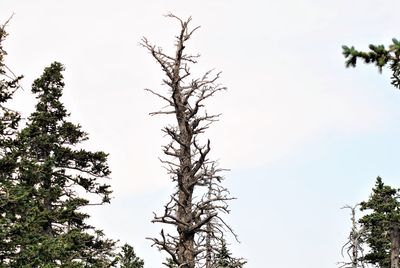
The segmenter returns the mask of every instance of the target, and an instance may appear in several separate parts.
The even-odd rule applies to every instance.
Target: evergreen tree
[[[400,235],[399,231],[400,223],[400,204],[398,200],[398,194],[397,190],[389,186],[385,185],[380,177],[378,177],[373,192],[368,200],[364,202],[361,202],[361,210],[371,210],[372,212],[364,216],[360,220],[360,222],[365,229],[364,235],[364,239],[370,250],[364,257],[363,260],[367,263],[375,265],[381,268],[399,267],[399,251]]]
[[[11,255],[16,249],[13,239],[13,235],[12,231],[14,226],[13,222],[18,210],[22,207],[18,205],[20,198],[24,196],[23,190],[16,183],[13,176],[16,166],[16,160],[13,156],[14,148],[14,139],[20,119],[20,115],[16,112],[6,107],[6,102],[12,99],[14,93],[19,87],[18,83],[22,78],[22,76],[16,77],[9,69],[4,62],[4,58],[7,54],[3,47],[3,44],[7,34],[5,30],[7,23],[0,25],[0,267],[4,267]]]
[[[373,64],[377,67],[380,72],[382,72],[383,67],[388,66],[392,72],[391,82],[396,88],[400,89],[400,43],[397,39],[393,38],[391,43],[387,49],[384,45],[369,45],[369,52],[358,51],[353,47],[343,46],[343,55],[347,58],[346,63],[346,67],[355,67],[358,59],[362,59],[365,63],[369,64]]]
[[[397,190],[383,184],[382,180],[378,177],[376,185],[370,198],[367,202],[362,203],[361,209],[372,209],[374,212],[362,218],[360,222],[364,224],[368,229],[366,241],[371,250],[364,258],[366,262],[374,264],[380,267],[384,267],[399,268],[400,232],[399,224],[400,220],[399,205],[397,198]],[[343,46],[343,54],[346,59],[346,67],[355,67],[358,59],[362,59],[366,64],[374,64],[381,73],[384,66],[389,67],[392,73],[391,84],[400,90],[400,42],[396,39],[392,39],[392,44],[387,48],[383,45],[369,45],[369,52],[358,51],[353,47]]]
[[[69,115],[60,100],[64,86],[62,71],[64,70],[62,64],[55,62],[45,69],[43,75],[33,83],[32,90],[38,100],[35,111],[29,118],[27,125],[19,134],[17,140],[19,165],[17,175],[19,185],[24,188],[26,192],[23,204],[24,213],[16,217],[13,241],[19,247],[14,256],[10,261],[11,267],[108,267],[112,265],[113,251],[115,242],[105,239],[102,232],[84,222],[90,216],[81,211],[84,206],[91,205],[87,199],[80,197],[79,193],[84,193],[88,196],[99,197],[97,204],[102,204],[109,201],[110,190],[109,185],[100,183],[99,179],[106,178],[111,174],[106,161],[108,156],[103,152],[91,152],[77,147],[80,143],[88,139],[87,134],[81,130],[80,126],[67,121]]]
[[[242,268],[246,262],[241,258],[237,259],[239,258],[232,257],[232,253],[228,249],[225,241],[223,241],[221,245],[221,247],[218,253],[216,254],[214,262],[216,265],[213,267],[218,268]]]
[[[133,247],[128,244],[126,244],[121,247],[121,252],[119,252],[117,258],[119,265],[120,268],[143,268],[144,264],[144,261],[138,257],[137,257]]]

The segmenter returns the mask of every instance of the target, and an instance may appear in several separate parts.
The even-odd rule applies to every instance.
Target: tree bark
[[[390,256],[391,264],[391,268],[398,268],[400,267],[399,263],[399,259],[400,239],[400,230],[399,225],[398,223],[394,223],[392,224],[391,233],[391,252]]]
[[[218,213],[229,213],[227,202],[233,198],[228,196],[228,192],[220,183],[223,178],[218,173],[223,170],[218,168],[217,161],[209,160],[207,155],[210,151],[210,140],[202,144],[199,135],[203,133],[211,123],[217,120],[219,115],[209,115],[204,108],[204,101],[218,92],[227,89],[216,82],[219,77],[219,73],[215,74],[208,70],[201,78],[192,79],[189,65],[197,62],[198,55],[191,55],[184,52],[186,42],[198,27],[190,30],[188,25],[192,18],[184,21],[171,14],[166,16],[179,20],[181,27],[180,33],[176,38],[176,52],[172,57],[164,53],[162,49],[149,43],[144,37],[141,44],[147,49],[160,65],[166,76],[162,83],[168,88],[168,94],[161,94],[150,89],[145,89],[168,103],[167,107],[150,115],[163,114],[171,114],[175,116],[176,124],[167,126],[163,130],[171,138],[171,142],[163,147],[168,160],[161,160],[176,185],[176,190],[165,207],[164,214],[160,216],[155,214],[152,222],[164,223],[176,227],[177,234],[164,233],[161,229],[161,240],[156,238],[150,238],[158,248],[167,252],[170,256],[172,262],[179,268],[209,267],[211,263],[210,258],[213,249],[218,248],[223,239],[224,228],[233,233],[232,229],[219,217]],[[205,192],[210,184],[209,193]]]

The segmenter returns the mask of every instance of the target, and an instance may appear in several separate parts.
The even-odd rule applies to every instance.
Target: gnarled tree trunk
[[[167,88],[167,93],[163,94],[149,89],[145,89],[165,101],[167,105],[165,109],[150,114],[172,114],[176,120],[174,126],[167,126],[163,130],[171,139],[170,143],[164,146],[164,152],[168,159],[160,160],[166,167],[176,187],[176,192],[171,195],[171,199],[165,206],[164,214],[160,216],[156,215],[152,221],[172,225],[176,230],[176,234],[168,234],[161,230],[161,239],[150,238],[158,248],[167,252],[175,265],[180,268],[186,268],[205,267],[207,256],[211,257],[211,246],[218,249],[223,239],[224,230],[232,231],[219,216],[218,212],[229,213],[227,202],[230,198],[226,189],[220,185],[222,178],[218,173],[222,170],[217,168],[217,162],[209,160],[210,144],[209,140],[204,144],[200,144],[199,137],[219,115],[209,115],[203,109],[205,100],[225,88],[216,83],[220,73],[213,75],[211,71],[205,73],[201,78],[191,79],[191,75],[189,65],[197,62],[198,55],[185,54],[185,45],[198,27],[190,30],[188,26],[192,18],[184,21],[170,13],[168,16],[179,21],[181,27],[180,32],[176,39],[176,48],[175,55],[171,56],[164,53],[162,49],[150,44],[145,37],[142,41],[141,45],[147,49],[161,67],[167,77],[162,81]],[[208,191],[211,184],[212,190]]]

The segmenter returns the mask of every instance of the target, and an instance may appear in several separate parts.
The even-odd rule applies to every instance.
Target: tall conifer
[[[20,119],[20,115],[7,106],[7,102],[12,99],[14,93],[19,87],[18,83],[23,76],[16,77],[5,64],[4,59],[7,54],[3,46],[4,41],[7,35],[5,28],[8,22],[0,26],[0,267],[3,267],[10,257],[16,251],[16,246],[13,240],[14,221],[15,217],[21,209],[20,200],[24,195],[24,190],[17,184],[13,175],[16,168],[16,159],[14,156],[15,147],[14,146],[14,139]]]
[[[107,162],[107,154],[103,152],[93,152],[78,148],[79,144],[89,138],[79,125],[67,121],[69,114],[60,100],[64,86],[62,71],[65,70],[61,63],[55,62],[45,69],[43,75],[33,83],[32,90],[38,101],[36,105],[36,111],[29,117],[27,125],[19,134],[17,139],[19,164],[17,176],[20,185],[28,190],[26,201],[29,205],[16,223],[19,227],[18,232],[14,240],[19,246],[18,253],[12,260],[12,267],[23,267],[27,265],[31,267],[108,267],[112,265],[114,242],[110,240],[104,239],[102,232],[84,222],[89,216],[81,209],[90,204],[88,199],[84,198],[82,192],[86,196],[98,197],[97,204],[108,202],[111,191],[108,184],[103,184],[98,180],[109,177],[110,171]]]
[[[361,202],[361,210],[368,210],[372,213],[367,214],[360,219],[360,222],[365,229],[365,241],[370,250],[368,252],[363,258],[365,262],[376,265],[381,268],[395,268],[399,267],[399,252],[400,234],[399,230],[400,224],[400,204],[398,200],[398,191],[390,186],[384,184],[381,178],[378,177],[372,194],[368,200],[364,202]]]

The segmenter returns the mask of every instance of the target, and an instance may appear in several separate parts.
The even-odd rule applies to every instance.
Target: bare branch
[[[175,115],[176,125],[163,127],[163,132],[172,140],[162,148],[167,159],[160,159],[176,186],[176,192],[171,195],[161,215],[154,214],[153,223],[159,223],[168,224],[176,227],[176,235],[165,234],[161,230],[161,239],[150,238],[158,248],[167,252],[172,258],[174,263],[183,268],[197,268],[204,267],[207,258],[216,253],[224,242],[224,232],[230,232],[238,240],[231,227],[222,219],[221,215],[229,213],[228,202],[235,198],[229,197],[229,193],[221,184],[222,178],[218,173],[225,170],[217,168],[217,162],[207,158],[211,150],[209,139],[204,145],[198,143],[199,136],[208,128],[210,124],[218,120],[219,114],[209,115],[203,109],[205,100],[226,88],[216,83],[220,76],[220,72],[212,76],[212,70],[205,73],[201,78],[191,79],[190,64],[196,64],[200,54],[191,55],[185,52],[186,43],[199,27],[190,28],[191,17],[183,20],[169,12],[166,17],[172,18],[180,22],[180,30],[175,42],[175,52],[173,56],[165,54],[162,49],[153,45],[144,37],[140,44],[148,50],[167,76],[163,81],[168,93],[161,93],[146,89],[149,92],[167,102],[167,106],[158,111],[149,114],[154,115]]]
[[[364,228],[360,228],[357,223],[356,216],[356,209],[361,204],[356,204],[355,206],[351,206],[347,205],[343,206],[341,209],[351,209],[351,217],[352,227],[350,233],[348,237],[348,241],[345,243],[341,249],[341,254],[344,258],[344,250],[345,250],[351,262],[341,262],[341,267],[357,268],[360,267],[364,268],[364,264],[361,260],[363,257],[363,252],[362,241],[361,237],[365,230]]]

